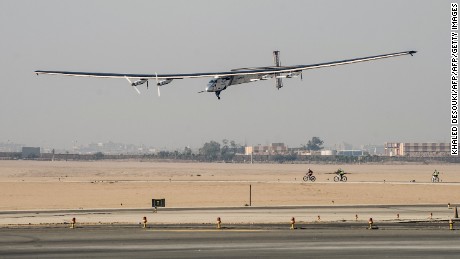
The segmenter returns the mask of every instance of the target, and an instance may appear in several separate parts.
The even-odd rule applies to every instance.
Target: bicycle
[[[432,179],[431,180],[434,184],[436,182],[440,182],[440,178],[437,176],[432,176]]]
[[[345,175],[341,176],[343,177],[337,176],[334,177],[334,182],[338,182],[340,181],[345,182],[347,181],[347,177]]]
[[[311,175],[306,175],[303,177],[303,181],[307,182],[309,179],[311,182],[315,182],[316,178],[315,176]]]

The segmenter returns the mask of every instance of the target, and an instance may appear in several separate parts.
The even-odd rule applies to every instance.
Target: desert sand
[[[249,203],[249,185],[252,187],[252,206],[305,205],[349,205],[353,204],[372,205],[444,204],[460,202],[460,165],[450,164],[422,165],[328,165],[306,164],[241,164],[219,163],[178,163],[126,161],[96,161],[92,162],[58,161],[0,161],[0,210],[70,209],[107,208],[150,208],[152,198],[166,198],[166,207],[203,207],[244,206]],[[347,172],[348,183],[333,183],[334,171],[340,167]],[[308,168],[312,168],[317,178],[317,182],[303,182],[302,178]],[[440,172],[441,183],[431,183],[431,175],[435,168]]]

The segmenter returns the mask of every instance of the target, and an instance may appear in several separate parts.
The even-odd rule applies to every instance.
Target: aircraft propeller
[[[141,94],[139,90],[135,85],[136,84],[133,84],[131,80],[126,76],[125,77],[131,85],[132,86],[133,86],[135,90],[136,90],[139,95]],[[148,86],[148,80],[147,82],[147,88]]]
[[[155,71],[156,81],[157,85],[158,97],[160,97],[160,84],[158,80],[158,76],[156,72]]]

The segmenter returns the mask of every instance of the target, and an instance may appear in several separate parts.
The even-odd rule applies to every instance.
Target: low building
[[[335,150],[321,150],[321,155],[324,156],[333,156],[337,155],[337,151]]]
[[[340,156],[364,156],[368,154],[368,153],[362,150],[339,150],[338,152],[337,150],[337,155]]]
[[[450,143],[407,143],[391,142],[387,142],[384,147],[386,156],[398,156],[421,157],[433,157],[450,156]]]
[[[362,145],[360,149],[370,154],[371,155],[384,155],[385,152],[384,145],[374,145],[368,144],[370,145]]]
[[[25,159],[29,159],[36,158],[40,157],[40,147],[22,147],[22,158]]]
[[[271,145],[267,146],[258,145],[256,146],[246,146],[245,149],[245,155],[262,155],[283,154],[287,154],[288,152],[288,147],[283,143],[272,143]]]

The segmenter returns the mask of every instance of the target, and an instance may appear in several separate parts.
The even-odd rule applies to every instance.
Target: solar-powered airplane
[[[253,82],[261,80],[275,79],[275,83],[277,90],[284,86],[282,80],[284,78],[302,77],[302,72],[305,70],[349,64],[407,55],[413,56],[417,51],[407,51],[345,60],[322,63],[306,65],[282,66],[280,60],[279,51],[274,51],[274,66],[241,68],[232,70],[227,72],[210,72],[182,74],[145,74],[113,73],[83,72],[60,71],[35,70],[36,75],[43,74],[62,75],[84,77],[113,78],[125,78],[135,90],[140,94],[140,90],[136,87],[145,83],[148,89],[148,80],[155,80],[158,90],[158,94],[160,97],[160,86],[166,85],[177,79],[196,78],[202,78],[206,77],[211,78],[204,91],[199,92],[214,92],[218,99],[220,99],[220,94],[230,86],[240,84]]]

